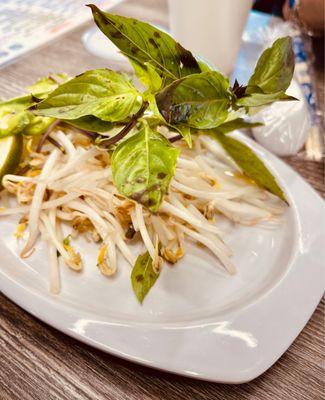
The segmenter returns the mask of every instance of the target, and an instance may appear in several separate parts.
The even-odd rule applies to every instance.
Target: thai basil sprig
[[[294,59],[290,37],[277,39],[272,46],[264,51],[257,63],[254,73],[246,84],[235,83],[232,87],[229,80],[218,71],[214,71],[166,33],[146,23],[134,19],[103,12],[94,5],[90,5],[95,22],[101,31],[112,41],[129,60],[140,82],[147,88],[141,92],[125,74],[106,69],[90,70],[70,79],[65,75],[54,75],[40,80],[28,88],[30,94],[0,103],[0,138],[10,135],[47,135],[54,123],[66,123],[81,129],[99,145],[108,147],[112,154],[112,169],[114,183],[121,194],[142,204],[152,212],[156,213],[168,190],[180,151],[172,143],[183,138],[190,147],[193,134],[206,134],[217,140],[229,155],[254,182],[285,201],[284,193],[267,167],[248,146],[226,135],[232,130],[259,125],[248,121],[247,117],[260,109],[276,101],[296,100],[285,93],[292,79],[294,67]],[[139,258],[132,276],[133,287],[140,302],[158,277],[152,273],[152,260],[147,253]],[[169,140],[159,133],[158,126],[167,126],[175,135]]]

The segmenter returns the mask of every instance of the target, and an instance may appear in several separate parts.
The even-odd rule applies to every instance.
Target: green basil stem
[[[141,106],[137,113],[132,116],[130,122],[117,134],[110,138],[104,139],[99,142],[100,146],[101,145],[109,146],[116,143],[126,136],[134,127],[137,123],[139,118],[142,117],[149,104],[147,101],[144,101]]]

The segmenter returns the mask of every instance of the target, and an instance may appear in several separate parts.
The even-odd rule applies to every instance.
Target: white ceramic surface
[[[324,224],[321,224],[325,209],[322,199],[295,172],[274,156],[250,140],[245,138],[272,169],[285,189],[291,205],[286,214],[282,225],[274,229],[265,226],[230,228],[226,241],[234,251],[234,260],[239,272],[233,277],[225,275],[217,268],[215,258],[202,248],[191,245],[188,254],[177,266],[164,268],[155,286],[140,307],[132,292],[130,281],[130,268],[121,260],[119,273],[114,279],[102,277],[96,267],[96,254],[91,245],[81,241],[82,253],[86,255],[84,272],[77,274],[61,265],[63,289],[59,297],[48,294],[46,247],[40,244],[30,259],[21,260],[17,255],[18,245],[14,235],[16,217],[0,219],[1,234],[0,243],[0,288],[3,293],[30,313],[65,333],[99,349],[138,363],[196,378],[231,383],[246,382],[258,376],[271,366],[284,352],[303,328],[317,305],[324,291]]]

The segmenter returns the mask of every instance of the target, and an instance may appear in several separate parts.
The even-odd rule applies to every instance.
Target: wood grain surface
[[[135,365],[91,348],[53,329],[34,318],[0,294],[0,400],[48,400],[61,399],[65,400],[84,399],[99,400],[110,399],[114,400],[127,399],[137,400],[146,399],[197,399],[320,400],[324,398],[324,301],[320,304],[309,322],[293,344],[271,369],[252,382],[235,386],[216,384],[180,377]],[[83,47],[81,40],[83,28],[32,54],[27,55],[18,62],[0,70],[0,97],[4,98],[21,93],[21,88],[33,82],[36,78],[52,72],[65,71],[70,74],[77,74],[87,69],[106,66],[116,68],[120,66],[89,55]],[[167,17],[167,8],[164,0],[133,0],[119,6],[116,12],[141,18],[162,25],[166,25]],[[300,156],[285,159],[316,189],[324,195],[324,167],[322,163],[307,162]],[[317,68],[318,89],[322,106],[324,93],[323,66],[321,61]]]

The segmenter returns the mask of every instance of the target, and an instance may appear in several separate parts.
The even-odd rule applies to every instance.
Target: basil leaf
[[[209,131],[209,135],[218,141],[225,150],[247,176],[251,178],[257,185],[267,190],[286,202],[287,202],[284,192],[278,184],[275,178],[265,165],[261,159],[254,153],[252,149],[245,144],[229,136],[227,136],[217,131],[213,133]]]
[[[49,126],[53,123],[55,119],[53,118],[37,116],[34,115],[29,112],[25,113],[28,114],[29,119],[29,123],[24,129],[22,132],[23,135],[30,136],[35,136],[40,135],[46,131]]]
[[[88,131],[98,133],[104,133],[110,131],[114,126],[113,122],[104,121],[100,119],[93,116],[87,116],[72,120],[62,120],[65,122],[77,128]]]
[[[298,100],[294,97],[288,95],[283,92],[277,92],[275,93],[266,94],[262,93],[256,93],[248,95],[237,100],[236,104],[239,106],[248,107],[258,107],[270,104],[276,101],[289,101]]]
[[[134,266],[132,270],[131,277],[131,281],[133,290],[138,300],[141,304],[151,288],[155,283],[158,277],[159,277],[159,273],[156,273],[152,265],[153,261],[148,252],[138,256],[138,257]]]
[[[166,33],[148,24],[135,19],[106,13],[97,8],[94,4],[88,6],[91,8],[95,22],[99,28],[122,52],[126,56],[142,65],[149,62],[156,70],[162,79],[164,86],[175,80],[190,74],[202,72],[197,61],[190,51],[185,49],[171,37]]]
[[[186,124],[194,128],[205,129],[214,128],[221,124],[226,120],[230,103],[229,80],[217,71],[211,71],[198,74],[194,74],[174,82],[156,95],[157,104],[160,111],[168,123],[175,124],[181,123]]]
[[[6,101],[0,103],[0,138],[20,133],[30,122],[28,114],[25,109],[34,103],[30,95],[26,95],[18,98],[16,98]]]
[[[67,75],[63,74],[54,74],[52,78],[48,77],[39,79],[36,83],[28,87],[30,94],[6,101],[0,103],[0,137],[14,135],[21,132],[25,135],[39,135],[46,131],[49,126],[54,120],[51,118],[45,118],[34,115],[27,109],[35,104],[35,98],[44,98],[53,90],[58,86],[58,80],[62,81],[68,79]]]
[[[146,124],[139,132],[133,135],[118,145],[114,151],[112,157],[112,170],[114,183],[120,193],[144,205],[153,212],[157,212],[165,194],[167,193],[170,181],[173,176],[176,163],[180,151],[171,145],[168,140],[157,132],[154,131]]]
[[[162,80],[160,76],[157,72],[155,68],[149,62],[142,64],[135,60],[130,58],[130,61],[134,69],[137,76],[142,84],[144,84],[151,93],[155,93],[159,91],[162,86]]]
[[[0,104],[0,137],[10,136],[19,133],[26,135],[39,135],[46,131],[49,126],[55,119],[36,116],[26,109],[34,104],[34,98],[30,95],[19,97]]]
[[[28,94],[26,95],[1,102],[0,103],[0,109],[1,111],[5,110],[9,110],[9,111],[14,109],[17,111],[22,111],[24,110],[32,104],[34,103],[34,102],[31,95]]]
[[[144,100],[148,102],[150,104],[149,105],[145,113],[147,119],[149,117],[156,118],[160,123],[165,124],[166,122],[160,113],[160,112],[157,105],[155,95],[150,93],[146,93],[145,95],[144,93]]]
[[[200,59],[197,59],[199,66],[201,70],[201,72],[206,72],[213,71],[213,68],[205,61],[199,58]]]
[[[189,147],[190,148],[192,148],[192,128],[186,125],[183,125],[180,124],[176,125],[170,125],[169,127],[172,129],[177,131],[182,136]]]
[[[53,74],[48,77],[41,78],[33,84],[29,86],[26,88],[32,95],[33,96],[39,99],[43,99],[47,97],[48,94],[57,88],[59,84],[66,82],[69,78],[67,74]]]
[[[182,136],[190,148],[192,147],[192,138],[191,133],[192,129],[189,126],[180,124],[176,125],[172,125],[167,123],[160,113],[156,103],[156,99],[154,95],[150,93],[145,95],[144,99],[149,102],[149,106],[146,112],[146,120],[149,124],[151,128],[156,128],[160,125],[167,125],[170,130],[175,131],[182,135]]]
[[[257,123],[251,122],[250,122],[242,118],[237,118],[219,125],[216,129],[220,132],[224,134],[226,134],[235,130],[256,127],[264,125],[263,123],[255,122]]]
[[[275,41],[272,46],[264,51],[258,61],[253,74],[248,83],[248,87],[245,93],[250,93],[250,86],[258,86],[265,93],[272,93],[285,92],[289,86],[293,76],[294,68],[294,54],[292,48],[292,41],[290,37],[283,37]]]
[[[86,72],[61,85],[49,95],[46,99],[39,103],[34,108],[34,113],[38,115],[51,117],[68,120],[74,120],[82,117],[91,115],[103,120],[111,122],[120,121],[124,120],[139,109],[141,101],[141,95],[126,76],[111,70],[105,69],[98,69]]]

